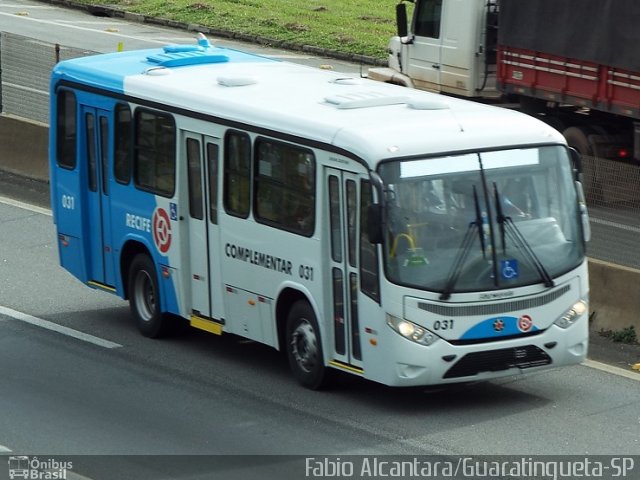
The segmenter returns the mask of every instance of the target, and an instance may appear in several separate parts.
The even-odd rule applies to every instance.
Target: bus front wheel
[[[128,292],[131,311],[140,332],[145,336],[153,338],[159,337],[166,333],[168,321],[166,317],[161,311],[160,294],[155,265],[148,255],[144,254],[139,254],[133,259],[129,271]]]
[[[312,308],[306,301],[299,301],[294,304],[289,313],[287,321],[287,353],[289,364],[293,374],[300,384],[311,389],[319,389],[324,385],[326,374],[319,330],[316,318]]]

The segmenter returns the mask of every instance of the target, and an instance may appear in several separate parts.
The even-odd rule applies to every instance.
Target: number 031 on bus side
[[[52,203],[61,265],[85,284],[128,299],[138,329],[149,338],[166,334],[179,320],[215,334],[229,333],[269,345],[286,353],[294,378],[309,388],[320,388],[335,369],[395,387],[482,380],[582,362],[588,347],[588,283],[585,249],[590,227],[580,181],[580,159],[554,129],[520,113],[213,46],[202,36],[192,44],[92,56],[60,62],[52,72],[50,155]]]

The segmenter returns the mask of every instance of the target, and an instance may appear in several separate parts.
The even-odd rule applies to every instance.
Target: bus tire
[[[286,334],[287,356],[292,373],[300,384],[312,390],[320,389],[325,383],[326,372],[319,329],[315,314],[308,302],[301,300],[294,303],[288,315]]]
[[[128,292],[131,312],[139,331],[146,337],[157,338],[167,333],[169,322],[166,315],[161,312],[161,300],[156,268],[150,257],[145,254],[138,254],[134,258],[129,269]]]

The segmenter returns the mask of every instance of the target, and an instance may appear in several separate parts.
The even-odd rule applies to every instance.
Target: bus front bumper
[[[391,354],[386,358],[394,358],[393,362],[374,361],[373,368],[365,368],[365,377],[392,386],[414,386],[455,383],[486,380],[545,369],[581,363],[586,358],[588,349],[588,315],[584,315],[573,324],[564,330],[554,324],[539,334],[489,342],[460,345],[456,345],[441,339],[429,346],[419,345],[404,338],[389,329],[384,336]],[[369,375],[375,371],[381,375]]]

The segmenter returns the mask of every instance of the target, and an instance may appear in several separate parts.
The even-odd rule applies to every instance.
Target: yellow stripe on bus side
[[[328,363],[333,367],[337,368],[361,375],[364,374],[364,370],[358,367],[354,367],[354,366],[343,363],[336,360],[332,360]]]
[[[221,324],[216,322],[211,321],[194,315],[190,316],[190,325],[195,328],[196,328],[218,335],[222,335],[223,330]]]
[[[115,288],[92,280],[87,282],[87,284],[93,287],[113,293],[117,293]]]

